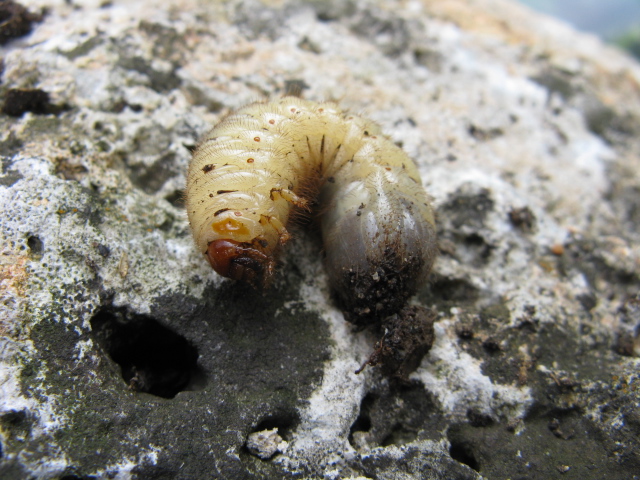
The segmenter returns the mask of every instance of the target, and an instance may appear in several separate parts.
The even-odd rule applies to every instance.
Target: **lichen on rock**
[[[0,116],[0,478],[79,478],[382,478],[552,478],[566,467],[586,478],[635,478],[640,467],[637,293],[640,286],[639,68],[636,62],[589,36],[505,0],[385,2],[370,0],[177,2],[165,5],[145,0],[71,3],[30,0],[21,2],[29,12],[47,11],[31,32],[4,44],[0,103],[9,106]],[[415,369],[400,381],[372,368],[353,374],[368,358],[380,332],[353,329],[333,302],[322,266],[322,249],[312,227],[300,225],[274,284],[264,295],[222,279],[209,269],[190,239],[182,198],[190,152],[202,134],[228,113],[252,101],[281,96],[294,82],[308,100],[336,100],[346,109],[371,117],[415,160],[437,210],[441,254],[428,283],[409,303],[435,313],[433,346]],[[288,446],[263,461],[245,447],[250,434],[275,429]],[[389,354],[402,366],[401,349],[388,340]]]

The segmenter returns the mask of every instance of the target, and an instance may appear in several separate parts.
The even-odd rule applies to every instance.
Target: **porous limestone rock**
[[[45,14],[28,35],[8,40],[2,51],[0,137],[0,478],[29,478],[412,479],[543,478],[640,478],[640,381],[638,351],[640,297],[640,68],[632,59],[591,37],[505,0],[359,0],[99,1],[23,0],[32,15]],[[441,254],[429,282],[411,302],[438,312],[435,345],[407,381],[391,380],[372,367],[355,376],[377,338],[368,330],[354,331],[333,303],[322,266],[321,246],[313,229],[301,225],[280,263],[274,286],[262,294],[218,277],[192,245],[181,197],[191,149],[212,124],[246,102],[280,96],[295,84],[309,100],[331,100],[373,119],[415,159],[437,210]],[[288,446],[265,461],[249,453],[245,444],[250,434],[275,429]]]

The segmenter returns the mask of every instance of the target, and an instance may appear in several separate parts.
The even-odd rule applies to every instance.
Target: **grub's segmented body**
[[[189,166],[186,195],[188,215],[197,246],[207,257],[213,268],[222,275],[261,286],[272,275],[278,250],[289,238],[286,225],[294,208],[305,208],[314,200],[308,196],[317,194],[327,270],[332,285],[352,321],[362,322],[381,318],[400,309],[426,277],[433,263],[437,249],[434,216],[414,163],[403,151],[382,135],[378,126],[366,119],[343,113],[334,103],[317,103],[293,97],[286,97],[273,102],[251,104],[228,116],[202,139]]]

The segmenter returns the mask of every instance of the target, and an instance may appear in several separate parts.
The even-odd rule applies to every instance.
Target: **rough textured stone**
[[[20,92],[40,92],[37,106],[0,114],[0,296],[0,478],[348,478],[357,479],[533,478],[640,479],[639,287],[640,283],[640,69],[634,61],[590,37],[504,0],[324,1],[277,1],[81,2],[31,0],[23,2],[30,12],[47,11],[28,36],[12,39],[2,48],[2,105]],[[333,302],[321,262],[321,247],[314,233],[302,227],[282,260],[274,287],[262,294],[219,278],[193,248],[181,198],[190,151],[201,134],[228,112],[252,100],[278,96],[293,85],[302,86],[305,99],[336,99],[342,106],[372,118],[416,160],[437,209],[441,251],[432,278],[412,302],[438,311],[433,348],[407,380],[388,379],[373,367],[355,376],[377,339],[370,330],[353,331]],[[276,429],[288,447],[264,461],[245,448],[249,434]]]

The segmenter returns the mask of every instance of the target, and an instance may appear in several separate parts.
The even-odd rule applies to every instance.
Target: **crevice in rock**
[[[166,398],[172,398],[181,391],[202,389],[206,381],[205,373],[197,366],[198,350],[183,337],[169,329],[153,318],[143,315],[135,314],[123,308],[105,307],[98,311],[91,320],[92,332],[95,339],[113,361],[121,367],[122,377],[128,386],[134,391],[143,392]]]
[[[482,235],[476,233],[472,233],[464,237],[459,249],[456,252],[458,257],[463,261],[478,267],[486,265],[489,260],[492,251],[494,247],[486,242],[486,241]]]
[[[185,208],[185,195],[184,190],[175,190],[170,194],[165,197],[166,200],[175,207],[181,210]]]
[[[468,466],[474,470],[478,472],[480,471],[480,466],[473,453],[473,452],[468,443],[462,440],[457,439],[451,441],[449,452],[452,458],[457,461]]]
[[[404,445],[409,443],[416,439],[418,433],[411,429],[404,426],[404,425],[400,423],[393,426],[390,433],[381,441],[381,446],[385,447],[395,445]]]
[[[130,177],[133,183],[146,193],[151,194],[155,193],[171,178],[177,175],[175,160],[175,153],[169,152],[161,157],[151,165],[137,164],[130,166]]]
[[[38,237],[34,235],[27,237],[27,246],[29,247],[31,255],[38,259],[42,257],[44,249],[44,244],[42,240]]]
[[[476,139],[482,141],[486,141],[491,140],[500,136],[504,135],[504,131],[499,128],[484,128],[477,125],[471,124],[468,128],[469,134]]]
[[[38,89],[13,88],[6,91],[2,108],[2,113],[14,117],[21,117],[24,113],[29,112],[42,115],[49,114],[57,115],[70,108],[65,105],[60,106],[50,103],[50,98],[48,92]]]
[[[0,45],[4,45],[13,39],[27,35],[32,31],[33,23],[41,22],[43,18],[43,13],[33,13],[28,11],[25,7],[18,3],[11,0],[0,1]]]
[[[248,436],[243,447],[244,452],[257,457],[264,461],[270,460],[276,453],[284,451],[287,445],[286,440],[290,438],[292,430],[299,424],[299,416],[294,411],[279,411],[277,413],[264,417],[257,425]]]
[[[450,302],[465,304],[473,303],[479,298],[480,290],[468,281],[461,278],[454,278],[438,276],[434,273],[431,277],[431,283],[429,291],[428,300],[432,300],[437,303]],[[425,303],[429,303],[427,300]]]
[[[286,411],[281,411],[276,413],[263,417],[252,431],[253,432],[258,432],[266,430],[278,429],[278,434],[286,440],[298,425],[300,420],[298,415],[296,412]]]
[[[422,383],[415,381],[403,382],[393,382],[367,394],[362,401],[360,407],[360,413],[350,429],[349,442],[357,450],[366,450],[381,446],[404,445],[422,438],[428,438],[427,432],[438,430],[431,422],[437,419],[432,415],[436,408],[432,400],[425,390]]]
[[[465,183],[449,196],[446,202],[440,208],[441,228],[449,231],[454,230],[459,230],[463,228],[475,230],[484,228],[486,219],[489,213],[493,211],[495,206],[491,191],[485,188],[480,188],[469,183]]]
[[[358,444],[356,440],[354,440],[354,436],[357,432],[366,433],[370,431],[372,426],[370,415],[370,411],[374,402],[375,398],[370,392],[363,399],[360,406],[360,411],[358,416],[350,429],[349,440],[350,444],[356,448]]]
[[[26,409],[20,410],[16,410],[12,409],[0,415],[0,429],[5,435],[5,439],[18,438],[23,439],[29,436],[31,432],[33,420]]]

